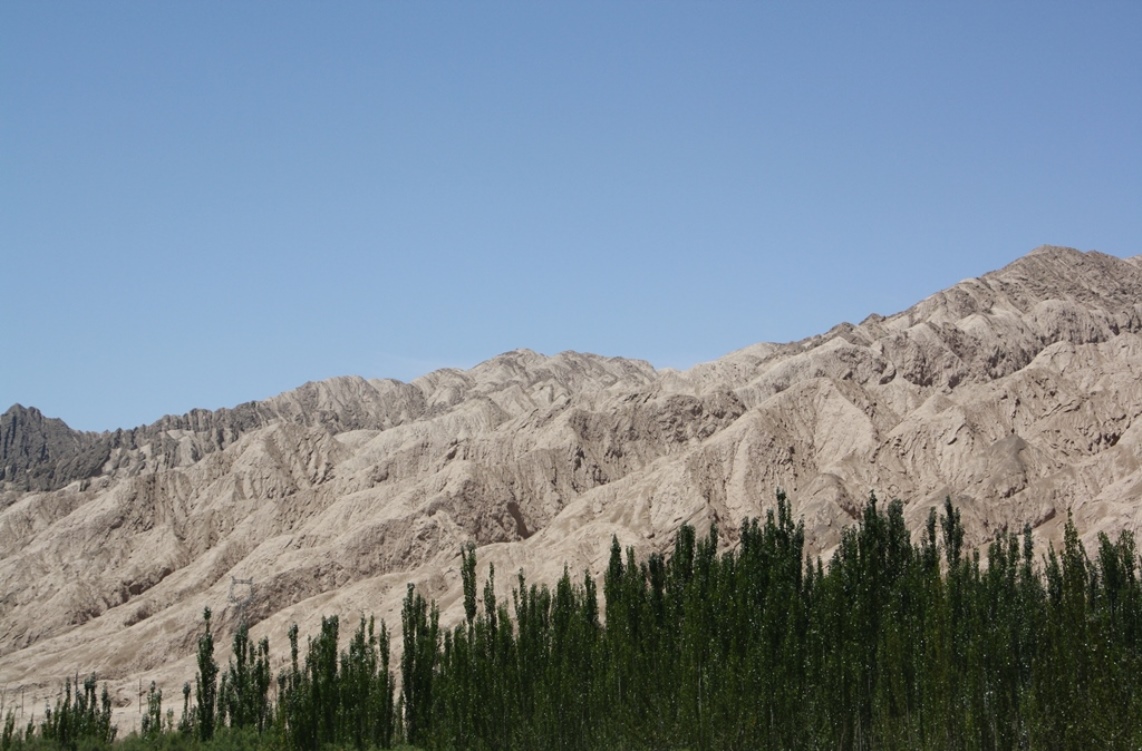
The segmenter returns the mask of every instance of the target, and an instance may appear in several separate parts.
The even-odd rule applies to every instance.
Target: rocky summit
[[[728,546],[743,519],[765,514],[782,488],[805,527],[809,554],[826,558],[872,493],[901,500],[914,531],[949,496],[962,512],[969,545],[982,546],[999,532],[1031,526],[1042,543],[1058,542],[1068,512],[1088,545],[1100,534],[1142,530],[1142,258],[1043,246],[1002,269],[962,282],[890,317],[875,315],[793,344],[757,344],[685,371],[657,370],[646,362],[567,352],[550,357],[519,349],[465,371],[442,369],[408,383],[347,377],[309,384],[262,402],[163,418],[150,426],[99,434],[77,432],[29,407],[13,406],[0,419],[0,695],[53,696],[65,676],[94,672],[109,682],[128,729],[138,709],[139,687],[155,680],[173,696],[193,674],[194,646],[204,606],[212,608],[221,644],[243,616],[282,660],[290,622],[313,634],[322,615],[376,614],[399,632],[399,607],[409,581],[440,603],[445,623],[460,617],[459,549],[474,541],[482,570],[494,563],[502,596],[522,568],[529,581],[551,582],[564,570],[601,569],[614,536],[642,554],[666,550],[680,524],[718,525]]]

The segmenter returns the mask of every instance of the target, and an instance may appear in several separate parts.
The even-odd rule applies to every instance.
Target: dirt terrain
[[[1085,541],[1142,525],[1142,260],[1043,246],[1002,269],[969,279],[890,317],[875,315],[793,344],[757,344],[685,371],[657,370],[646,362],[568,352],[548,357],[524,349],[503,354],[466,371],[439,370],[408,383],[347,377],[309,384],[260,403],[167,417],[149,426],[101,434],[81,433],[18,404],[0,418],[0,696],[38,715],[67,675],[95,672],[114,689],[122,730],[135,726],[139,686],[156,679],[171,703],[193,674],[194,645],[204,606],[213,608],[223,664],[229,635],[243,613],[281,658],[290,622],[313,634],[322,615],[337,614],[350,624],[372,612],[399,631],[399,605],[410,580],[440,602],[446,623],[459,616],[458,548],[470,540],[477,544],[482,576],[492,562],[504,596],[521,568],[533,582],[602,567],[613,535],[643,554],[668,547],[678,526],[717,523],[729,545],[742,518],[764,514],[779,487],[789,494],[813,554],[828,555],[870,494],[902,499],[914,530],[949,494],[962,511],[970,545],[984,544],[1000,530],[1031,524],[1041,542],[1057,541],[1069,509]]]

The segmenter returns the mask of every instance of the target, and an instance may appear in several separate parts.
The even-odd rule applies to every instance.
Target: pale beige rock
[[[7,480],[0,491],[0,692],[33,691],[36,710],[67,674],[95,672],[110,681],[120,701],[119,722],[127,730],[138,720],[138,686],[156,679],[172,699],[193,675],[194,644],[204,606],[214,609],[222,661],[243,600],[256,637],[267,635],[280,661],[290,622],[312,634],[323,615],[340,614],[348,632],[359,614],[375,613],[397,629],[401,599],[410,580],[439,601],[448,623],[459,617],[458,549],[470,540],[478,543],[482,575],[494,563],[500,593],[507,596],[521,568],[534,583],[602,568],[613,535],[643,554],[668,549],[680,524],[719,524],[729,545],[743,519],[767,512],[779,487],[789,493],[813,554],[828,555],[874,490],[881,498],[901,497],[914,530],[949,494],[962,510],[970,545],[984,545],[999,530],[1032,525],[1041,542],[1058,541],[1069,509],[1086,541],[1142,527],[1142,260],[1044,247],[996,272],[965,281],[891,317],[875,315],[798,343],[754,345],[685,371],[658,371],[644,362],[572,353],[509,352],[466,371],[441,370],[407,383],[349,377],[309,384],[271,399],[213,413],[198,411],[121,434],[90,437],[44,423],[54,453],[69,458],[68,470],[40,475],[34,491]],[[17,480],[35,451],[6,461]],[[84,473],[94,456],[103,461],[101,474]]]

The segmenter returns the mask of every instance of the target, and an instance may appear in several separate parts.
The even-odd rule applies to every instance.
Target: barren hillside
[[[374,613],[395,625],[407,581],[416,581],[454,617],[459,588],[457,550],[475,540],[482,567],[494,561],[503,593],[521,567],[531,580],[552,580],[564,569],[599,568],[613,535],[643,552],[666,547],[680,524],[717,522],[730,541],[742,518],[762,514],[782,487],[805,524],[811,552],[828,554],[870,493],[904,499],[908,518],[916,527],[947,494],[961,507],[971,544],[984,543],[998,530],[1031,524],[1042,541],[1055,540],[1069,508],[1088,542],[1101,531],[1142,530],[1142,260],[1044,246],[998,271],[962,282],[890,317],[871,316],[797,343],[755,345],[686,371],[658,371],[644,362],[568,352],[549,357],[525,350],[506,353],[466,371],[440,370],[408,383],[347,377],[309,384],[271,399],[216,412],[196,411],[129,431],[79,433],[33,409],[15,406],[0,418],[0,692],[53,689],[65,675],[95,671],[115,687],[126,727],[134,716],[138,681],[156,679],[174,694],[191,675],[193,646],[203,606],[214,608],[224,644],[241,608],[280,653],[290,621],[311,633],[320,615]]]

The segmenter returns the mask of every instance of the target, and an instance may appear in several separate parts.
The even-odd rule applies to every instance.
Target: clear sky
[[[680,369],[759,341],[791,341],[876,312],[890,314],[964,278],[998,268],[1045,242],[1128,256],[1142,253],[1142,2],[517,2],[7,2],[0,11],[0,411],[19,401],[88,431],[130,427],[197,407],[228,407],[343,373],[408,380],[440,366],[466,367],[519,346],[550,354],[569,349],[638,358]]]

